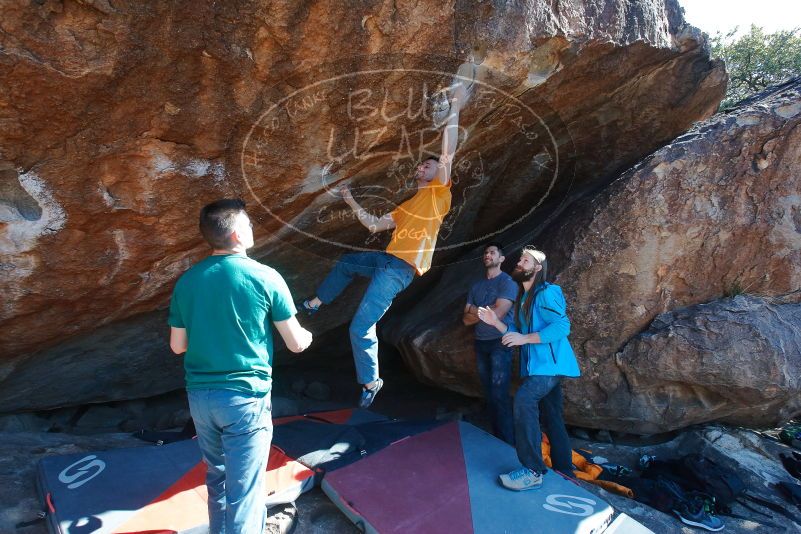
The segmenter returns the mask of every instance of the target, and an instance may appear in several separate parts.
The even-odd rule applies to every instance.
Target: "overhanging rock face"
[[[436,94],[463,60],[475,61],[478,81],[471,104],[461,117],[463,139],[456,161],[453,209],[444,226],[434,265],[444,265],[486,237],[513,225],[524,216],[545,217],[578,192],[596,187],[713,112],[725,89],[723,65],[710,61],[701,33],[685,24],[676,0],[549,2],[365,3],[240,1],[152,5],[97,0],[84,2],[5,2],[0,9],[0,175],[0,286],[3,296],[0,312],[0,391],[23,376],[42,376],[44,383],[14,385],[14,402],[0,392],[0,411],[31,409],[153,394],[181,385],[181,375],[171,367],[171,380],[162,378],[167,350],[150,341],[156,310],[163,310],[176,277],[207,252],[196,231],[198,207],[221,196],[240,196],[247,201],[256,224],[257,257],[280,270],[296,294],[311,293],[335,257],[353,248],[381,249],[385,242],[370,238],[327,187],[350,179],[358,197],[370,210],[385,211],[409,196],[411,170],[421,154],[437,149],[440,137],[431,114],[438,104]],[[99,355],[113,359],[95,340],[123,330],[127,339],[148,338],[140,351],[132,340],[140,380],[134,384],[103,372],[94,392],[76,392],[49,367],[66,353],[74,356],[70,369],[91,375]],[[345,295],[335,310],[321,312],[311,325],[318,334],[346,323],[357,301],[356,292]],[[50,390],[46,401],[24,393],[35,386]],[[411,295],[425,287],[425,277],[407,290]]]
[[[535,243],[548,253],[552,278],[565,292],[572,324],[571,341],[579,357],[583,376],[566,382],[566,415],[570,424],[651,434],[711,420],[766,426],[801,412],[797,377],[799,317],[791,303],[798,301],[801,284],[801,143],[801,79],[795,79],[751,99],[736,109],[701,123],[636,165],[599,194],[581,200],[546,226],[526,232],[509,232],[500,241],[508,243]],[[478,392],[469,332],[459,322],[468,280],[481,272],[475,254],[447,270],[440,285],[403,319],[395,317],[388,327],[388,335],[420,377],[469,393]],[[711,305],[696,317],[676,310],[676,328],[664,326],[672,311],[742,293],[779,298],[787,304]],[[648,328],[648,336],[631,339]],[[659,315],[662,327],[652,322]]]

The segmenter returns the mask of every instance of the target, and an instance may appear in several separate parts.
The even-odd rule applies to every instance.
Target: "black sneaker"
[[[315,307],[310,306],[308,300],[303,300],[302,302],[295,304],[298,311],[303,313],[309,317],[313,315],[319,310],[319,306]]]

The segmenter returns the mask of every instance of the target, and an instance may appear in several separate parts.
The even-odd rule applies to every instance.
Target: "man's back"
[[[299,353],[309,346],[313,338],[297,321],[291,295],[284,281],[277,272],[248,258],[246,251],[254,245],[253,227],[242,199],[221,199],[202,207],[198,228],[211,249],[211,255],[187,271],[176,283],[170,306],[170,348],[177,354],[184,354],[189,407],[197,432],[197,441],[207,470],[206,485],[210,532],[227,532],[243,534],[263,534],[266,510],[265,476],[272,433],[270,393],[273,349],[271,321],[291,351]]]
[[[170,324],[187,330],[188,346],[185,358],[187,390],[211,388],[231,389],[259,395],[269,392],[271,382],[273,343],[270,322],[288,320],[296,313],[288,289],[282,277],[273,269],[263,265],[242,254],[211,255],[194,266],[179,279],[174,292],[170,312]]]

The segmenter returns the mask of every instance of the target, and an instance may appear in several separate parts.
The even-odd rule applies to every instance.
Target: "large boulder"
[[[721,63],[710,61],[703,35],[685,24],[677,0],[527,2],[393,2],[266,2],[259,0],[149,4],[103,0],[30,2],[17,0],[0,5],[0,255],[0,331],[0,392],[26,372],[50,378],[48,401],[23,392],[41,384],[17,384],[14,402],[0,393],[0,409],[33,409],[92,400],[92,395],[73,395],[72,386],[50,370],[66,343],[91,375],[98,348],[89,334],[101,330],[100,338],[130,327],[131,338],[167,303],[175,278],[208,251],[195,230],[199,206],[224,195],[245,197],[256,222],[257,256],[282,271],[295,293],[311,293],[337,255],[354,248],[381,249],[385,242],[372,239],[328,189],[329,184],[350,178],[366,207],[383,212],[410,194],[409,172],[420,156],[440,143],[431,110],[442,107],[434,91],[448,84],[459,63],[469,59],[478,65],[474,99],[463,115],[453,209],[443,229],[438,265],[458,256],[470,242],[505,228],[536,208],[544,215],[558,208],[565,196],[597,186],[715,110],[727,79]],[[157,379],[169,354],[144,343],[137,391],[121,387],[109,373],[96,382],[97,399],[154,394],[181,382]],[[349,292],[335,311],[319,314],[312,326],[318,333],[346,324],[358,298]]]
[[[602,427],[637,428],[627,405],[611,401],[618,389],[626,386],[614,355],[633,336],[646,328],[659,313],[743,292],[773,297],[796,292],[801,285],[801,171],[801,79],[797,79],[696,127],[633,168],[594,199],[579,204],[543,235],[543,247],[550,252],[556,282],[562,285],[571,304],[572,340],[581,358],[584,375],[566,388],[571,419],[576,423]],[[769,423],[785,412],[775,404],[761,418],[744,415],[752,424]],[[691,418],[666,425],[674,428],[695,421]],[[640,430],[645,430],[654,421],[644,420]]]
[[[614,390],[605,383],[608,398],[601,412],[592,410],[583,417],[575,413],[573,418],[582,421],[594,420],[594,424],[629,430],[634,427],[643,432],[661,432],[714,420],[751,427],[764,427],[801,413],[801,303],[775,303],[758,297],[741,295],[660,314],[643,333],[636,335],[615,357],[618,385]]]
[[[796,79],[748,100],[736,109],[700,124],[633,167],[603,191],[574,204],[549,224],[505,233],[500,241],[517,244],[536,243],[548,253],[552,279],[564,288],[572,322],[571,338],[583,371],[582,377],[566,385],[566,418],[573,424],[648,433],[717,418],[762,425],[798,413],[798,384],[791,379],[767,388],[758,396],[736,387],[747,388],[743,376],[730,377],[731,396],[713,397],[720,388],[715,374],[707,376],[699,360],[684,361],[681,374],[695,375],[693,381],[677,381],[673,386],[686,394],[664,395],[660,401],[626,380],[629,375],[643,383],[664,385],[675,376],[667,373],[664,380],[648,362],[660,359],[641,342],[628,347],[624,360],[615,356],[632,337],[645,330],[660,313],[741,293],[798,298],[801,285],[801,155],[801,79]],[[446,271],[441,283],[403,317],[394,317],[385,333],[400,348],[406,361],[422,378],[462,392],[478,393],[469,334],[457,321],[470,279],[480,274],[477,250]],[[758,375],[768,365],[775,373],[788,368],[771,346],[753,346],[757,353],[742,373]],[[736,351],[716,355],[720,366],[743,364]],[[801,329],[796,314],[787,325],[777,324],[774,329]],[[667,398],[672,404],[669,418],[660,416]],[[444,329],[444,319],[430,319],[440,313],[453,317]],[[715,405],[704,416],[699,404]],[[441,357],[445,343],[449,354]]]

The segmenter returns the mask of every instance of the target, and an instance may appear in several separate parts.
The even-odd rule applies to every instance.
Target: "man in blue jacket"
[[[544,253],[532,247],[525,247],[511,277],[522,285],[515,305],[514,321],[508,324],[499,319],[492,309],[484,307],[478,309],[479,318],[502,332],[504,346],[521,346],[520,363],[523,382],[515,397],[514,414],[516,450],[522,467],[509,473],[500,475],[500,481],[508,489],[519,491],[539,488],[547,468],[542,457],[541,446],[542,437],[539,420],[541,412],[548,432],[553,469],[572,476],[572,452],[562,413],[562,395],[560,383],[562,377],[578,377],[580,373],[576,358],[568,340],[571,325],[566,314],[566,305],[560,286],[546,282],[547,272],[547,261]]]

